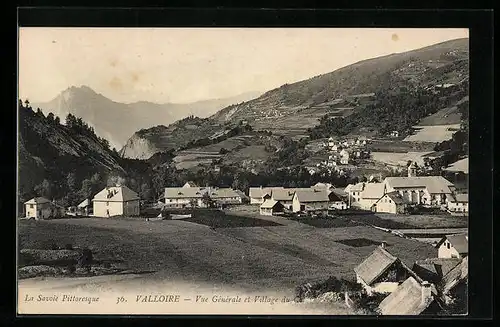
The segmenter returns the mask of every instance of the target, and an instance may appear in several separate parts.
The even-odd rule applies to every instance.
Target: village
[[[135,192],[126,186],[118,184],[104,188],[91,199],[85,199],[76,207],[64,208],[49,200],[42,197],[33,198],[25,203],[25,219],[50,220],[60,218],[83,217],[109,219],[119,219],[123,217],[136,217],[147,223],[169,220],[184,221],[203,214],[204,210],[214,212],[242,213],[253,219],[273,219],[278,222],[288,220],[300,222],[305,220],[332,221],[344,219],[361,221],[364,214],[385,214],[404,219],[420,213],[447,215],[451,217],[466,217],[468,213],[468,195],[442,176],[418,176],[416,163],[410,163],[407,168],[407,176],[401,177],[371,178],[367,181],[339,188],[329,183],[318,183],[307,188],[287,188],[280,186],[250,186],[248,194],[236,189],[213,186],[199,186],[190,181],[179,187],[166,187],[158,203],[145,204]],[[371,229],[385,232],[403,239],[409,239],[430,244],[437,250],[437,255],[405,264],[386,247],[386,241],[376,242],[377,248],[355,267],[356,283],[362,286],[364,296],[379,298],[376,313],[391,315],[437,313],[454,304],[465,292],[464,284],[467,280],[468,233],[458,229],[439,228],[433,233],[429,230],[416,229],[413,233],[426,235],[415,236],[409,231],[386,228],[365,222]],[[347,306],[353,306],[353,297],[357,294],[345,291],[341,297]],[[364,243],[362,238],[350,241]],[[233,219],[223,215],[222,219]]]

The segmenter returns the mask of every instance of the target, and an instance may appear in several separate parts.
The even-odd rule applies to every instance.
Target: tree
[[[71,172],[67,174],[66,183],[71,193],[72,192],[76,191],[77,184],[76,177],[75,173]]]
[[[49,180],[45,179],[40,184],[35,187],[35,192],[40,196],[51,198],[52,196],[53,189],[53,185]]]
[[[57,116],[55,116],[54,121],[58,126],[60,123],[60,118]]]
[[[208,193],[204,193],[202,196],[202,202],[205,206],[210,207],[212,206],[212,202],[213,202],[209,194]]]

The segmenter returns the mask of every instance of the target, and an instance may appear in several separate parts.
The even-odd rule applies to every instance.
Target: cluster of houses
[[[274,215],[290,212],[326,212],[330,210],[341,210],[352,208],[384,213],[402,214],[408,212],[409,208],[417,205],[442,209],[454,214],[468,214],[468,194],[457,190],[453,184],[441,176],[417,176],[417,167],[414,163],[408,166],[408,177],[387,177],[383,181],[365,182],[349,185],[343,190],[336,189],[330,184],[320,183],[307,188],[263,187],[249,187],[249,197],[239,190],[209,186],[200,187],[189,181],[181,187],[166,187],[161,200],[162,206],[170,208],[215,207],[224,208],[225,206],[242,204],[248,198],[250,203],[259,205],[261,215]],[[44,219],[69,215],[76,215],[101,217],[124,216],[138,216],[140,212],[140,198],[137,193],[122,184],[111,187],[106,187],[91,199],[86,199],[76,207],[67,210],[54,202],[42,197],[33,198],[25,203],[26,218]]]
[[[326,212],[329,210],[342,210],[347,209],[347,204],[343,197],[343,193],[335,189],[331,184],[325,183],[319,183],[308,188],[261,187],[250,187],[249,192],[250,204],[255,204],[260,206],[260,215],[278,215],[287,212]]]
[[[356,139],[339,141],[335,141],[331,136],[328,140],[328,142],[323,144],[324,146],[330,154],[327,160],[317,164],[317,168],[322,166],[331,168],[342,169],[337,166],[345,165],[349,165],[353,158],[361,159],[370,157],[370,152],[366,149],[367,139]]]
[[[440,176],[417,176],[417,167],[415,163],[411,163],[408,167],[408,175],[405,177],[387,177],[382,182],[350,184],[344,190],[348,195],[348,206],[365,210],[398,214],[405,213],[410,206],[420,205],[430,207],[437,207],[447,210],[452,213],[457,213],[464,214],[468,213],[468,195],[465,193],[458,193],[453,183]]]
[[[390,253],[384,243],[378,247],[362,262],[354,270],[357,281],[365,290],[369,294],[377,293],[387,295],[377,307],[382,315],[408,315],[435,314],[458,299],[465,301],[468,278],[468,234],[458,234],[445,236],[436,246],[438,250],[438,257],[417,261],[410,267],[397,257]],[[466,303],[462,303],[462,307],[466,307]]]

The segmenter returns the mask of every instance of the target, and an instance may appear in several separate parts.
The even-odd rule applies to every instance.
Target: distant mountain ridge
[[[167,103],[161,104],[145,101],[140,101],[132,103],[122,103],[114,101],[96,92],[88,86],[77,87],[73,86],[61,92],[55,99],[45,103],[32,103],[33,108],[41,108],[45,114],[51,112],[60,117],[63,122],[68,113],[80,117],[93,127],[98,135],[109,140],[113,147],[120,149],[135,131],[160,124],[168,124],[191,115],[202,117],[207,117],[228,105],[242,102],[260,96],[260,92],[250,92],[227,98],[207,100],[184,104]]]
[[[267,130],[276,135],[285,135],[298,138],[308,135],[308,130],[318,125],[322,117],[348,117],[354,113],[363,116],[367,105],[374,104],[378,92],[390,92],[394,93],[428,89],[443,84],[461,84],[468,83],[469,73],[469,39],[456,39],[415,50],[364,60],[325,74],[270,90],[259,97],[242,103],[229,105],[195,126],[174,124],[144,130],[140,133],[134,133],[121,151],[122,156],[133,158],[146,158],[154,153],[181,147],[190,140],[197,139],[201,135],[207,137],[216,132],[244,121],[252,126],[256,130]],[[465,100],[450,96],[448,106],[452,107]]]

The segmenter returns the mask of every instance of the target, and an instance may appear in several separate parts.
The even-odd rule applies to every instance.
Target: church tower
[[[417,166],[416,162],[412,162],[408,167],[408,177],[416,177],[417,175]]]

